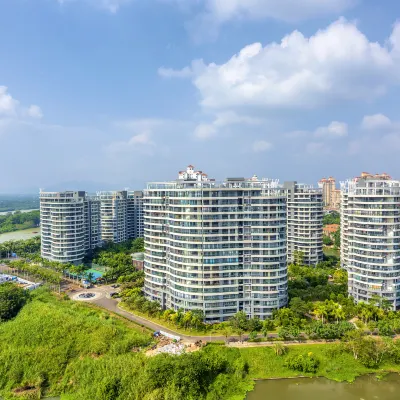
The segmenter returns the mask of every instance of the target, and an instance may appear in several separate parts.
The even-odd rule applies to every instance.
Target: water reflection
[[[358,378],[354,383],[340,383],[328,380],[324,378],[317,378],[309,379],[305,378],[293,379],[271,380],[257,381],[254,392],[248,393],[247,400],[268,400],[272,399],[287,400],[370,400],[400,400],[400,375],[396,374],[390,374],[382,380],[378,380],[375,376],[371,375]]]

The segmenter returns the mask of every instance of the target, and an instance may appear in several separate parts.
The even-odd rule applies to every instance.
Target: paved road
[[[199,340],[206,341],[224,341],[227,339],[223,336],[201,336],[185,335],[177,332],[144,318],[123,310],[118,307],[118,301],[108,295],[117,290],[109,286],[102,286],[86,290],[83,289],[69,294],[71,297],[80,292],[94,292],[103,294],[98,298],[90,302],[108,310],[118,315],[120,315],[134,322],[145,326],[154,331],[162,330],[170,334],[181,337],[181,339],[188,343],[194,343]],[[234,338],[238,340],[239,336],[230,336],[231,339]],[[248,337],[244,334],[242,337],[243,340]]]

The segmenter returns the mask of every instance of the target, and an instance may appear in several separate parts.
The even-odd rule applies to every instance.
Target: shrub
[[[319,360],[315,358],[315,356],[310,352],[306,354],[293,355],[289,355],[285,361],[284,365],[288,368],[293,370],[302,372],[307,373],[314,373],[317,371],[319,364]]]

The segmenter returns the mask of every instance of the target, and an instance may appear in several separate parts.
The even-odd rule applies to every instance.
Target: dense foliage
[[[149,358],[141,352],[132,352],[149,344],[152,339],[150,333],[142,332],[134,325],[84,304],[58,299],[42,290],[36,290],[33,294],[33,299],[14,320],[0,325],[0,394],[7,399],[12,397],[11,393],[28,394],[35,397],[63,393],[62,399],[131,400],[143,400],[166,399],[175,400],[196,399],[218,400],[227,398],[233,394],[244,393],[244,385],[250,386],[246,377],[248,366],[237,349],[222,349],[216,346],[210,346],[197,353],[185,354],[179,357],[168,355],[161,355]]]
[[[340,215],[338,212],[334,211],[331,212],[326,214],[325,214],[323,218],[323,225],[340,224]]]
[[[102,277],[108,281],[115,281],[119,279],[123,281],[126,281],[130,279],[129,277],[136,272],[132,259],[131,254],[144,251],[144,241],[141,237],[133,240],[129,240],[123,243],[118,244],[112,243],[107,243],[102,247],[95,250],[91,258],[86,260],[107,268],[107,272]]]
[[[28,212],[24,213],[18,211],[4,215],[0,215],[0,233],[12,232],[14,231],[31,228],[38,227],[40,223],[40,211],[38,210]]]
[[[285,362],[285,366],[290,369],[306,373],[314,373],[317,371],[320,361],[310,352],[306,354],[291,355],[286,358]]]
[[[0,243],[0,259],[5,258],[9,256],[13,253],[17,254],[17,256],[30,258],[33,256],[39,256],[41,243],[40,236],[39,236],[26,240],[21,240],[11,241]]]
[[[15,317],[25,304],[29,297],[29,293],[22,288],[18,287],[15,283],[9,282],[4,283],[0,284],[0,323],[11,319]]]
[[[288,286],[290,299],[297,297],[307,301],[325,300],[330,299],[332,295],[336,296],[340,294],[347,295],[347,276],[346,272],[335,265],[337,262],[333,257],[329,260],[321,263],[314,267],[293,264],[289,265],[289,281]]]

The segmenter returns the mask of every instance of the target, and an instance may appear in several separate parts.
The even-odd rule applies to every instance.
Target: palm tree
[[[273,347],[273,348],[275,355],[280,356],[284,355],[287,351],[287,348],[281,343],[275,343]]]
[[[332,315],[336,320],[337,325],[340,319],[341,320],[345,319],[345,313],[341,305],[337,304],[336,303],[331,312]]]
[[[327,316],[327,306],[323,303],[317,303],[313,312],[314,314],[318,319],[321,318],[322,322],[323,324],[324,322],[324,317]]]
[[[190,324],[191,326],[192,317],[192,313],[191,311],[187,311],[183,316],[182,318],[182,322],[185,328],[186,330]]]

